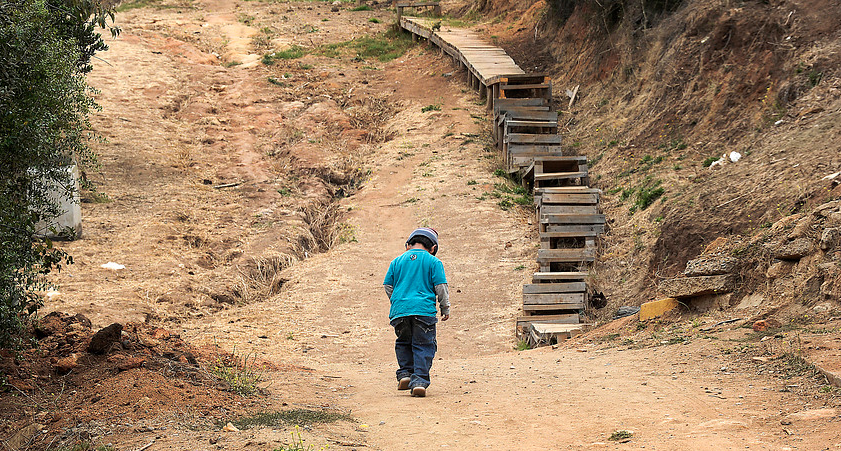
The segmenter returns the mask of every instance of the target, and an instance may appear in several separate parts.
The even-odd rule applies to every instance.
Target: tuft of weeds
[[[349,11],[371,11],[372,9],[371,7],[366,4],[364,4],[349,9]]]
[[[377,18],[373,17],[368,19],[368,22],[377,24],[381,23],[381,20]]]
[[[617,430],[612,433],[608,440],[613,441],[619,441],[629,439],[633,437],[633,432],[625,430]]]
[[[306,426],[317,424],[333,423],[339,421],[354,421],[350,414],[324,410],[299,409],[270,412],[262,412],[249,416],[241,417],[231,421],[233,425],[240,429],[248,429],[256,427],[276,427],[285,425]],[[221,426],[227,423],[224,419],[217,424]]]
[[[292,436],[292,443],[283,445],[279,448],[275,448],[273,451],[315,451],[314,445],[305,445],[299,428],[296,424],[295,429],[291,434]],[[328,446],[318,448],[318,451],[324,451],[328,449]]]
[[[713,163],[719,159],[719,157],[713,156],[707,158],[702,162],[702,166],[706,168],[707,167],[711,166],[712,164]]]
[[[293,44],[290,48],[266,54],[262,58],[262,63],[266,65],[273,65],[277,60],[281,59],[285,60],[301,58],[307,53],[307,49]]]
[[[425,112],[434,111],[441,111],[441,104],[432,104],[422,107],[421,111],[425,113]]]
[[[370,59],[376,59],[381,62],[388,62],[401,56],[415,44],[408,35],[392,29],[374,36],[364,36],[353,40],[323,45],[317,48],[315,53],[332,58],[337,58],[343,55],[354,54],[353,61],[364,61]]]
[[[531,349],[531,347],[528,341],[526,340],[518,340],[517,345],[516,343],[515,349],[518,351],[523,351]]]
[[[249,396],[255,394],[258,390],[257,384],[263,380],[263,374],[256,367],[256,354],[252,353],[242,354],[237,354],[236,347],[233,350],[230,354],[218,354],[209,369],[210,373],[228,384],[229,390],[242,396]]]

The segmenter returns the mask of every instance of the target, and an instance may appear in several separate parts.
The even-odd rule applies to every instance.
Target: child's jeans
[[[437,349],[436,332],[437,317],[431,316],[407,316],[393,319],[390,324],[394,327],[397,338],[395,344],[396,355],[399,367],[396,374],[398,380],[407,377],[411,378],[409,389],[419,386],[425,388],[430,385],[430,379],[429,372]]]

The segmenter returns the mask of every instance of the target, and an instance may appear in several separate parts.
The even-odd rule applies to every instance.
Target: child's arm
[[[434,286],[435,291],[439,302],[442,321],[445,321],[449,319],[449,315],[450,307],[449,297],[448,284],[444,283],[445,284],[439,284]]]

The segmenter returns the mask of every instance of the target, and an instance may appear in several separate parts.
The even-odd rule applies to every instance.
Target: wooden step
[[[601,194],[601,190],[597,188],[592,188],[584,186],[568,186],[566,187],[552,187],[536,188],[535,191],[536,194],[565,194],[569,193],[580,194]]]
[[[581,249],[538,249],[537,261],[542,262],[561,262],[565,263],[580,262],[591,262],[595,260],[595,249],[579,248]]]
[[[515,98],[507,99],[501,98],[494,100],[494,113],[495,115],[499,114],[499,111],[507,108],[528,107],[546,107],[548,112],[547,100],[544,98]]]
[[[551,80],[548,76],[542,73],[531,73],[527,74],[519,74],[507,75],[500,77],[499,82],[513,85],[518,84],[522,84],[545,83]]]
[[[584,324],[545,324],[535,323],[529,325],[528,330],[523,332],[527,333],[527,339],[532,347],[536,347],[549,344],[555,343],[580,335],[583,331]]]
[[[500,83],[500,91],[513,90],[539,89],[547,89],[552,86],[548,83],[521,84],[516,84]]]
[[[537,305],[560,304],[568,304],[583,305],[586,293],[582,292],[576,293],[549,293],[527,294],[523,294],[523,301],[524,305]]]
[[[584,310],[585,308],[584,303],[562,303],[558,304],[523,304],[523,312],[533,312],[552,311],[575,310]]]
[[[553,283],[531,284],[525,284],[523,287],[523,294],[529,294],[554,293],[571,293],[586,292],[586,284],[583,282],[572,282],[570,283]]]
[[[574,172],[563,172],[541,173],[535,173],[533,178],[535,181],[558,180],[573,179],[587,177],[588,173],[585,171],[576,171]]]
[[[520,155],[520,154],[533,153],[537,155],[546,156],[561,152],[563,147],[559,144],[518,144],[512,143],[508,145],[508,150],[510,153]]]
[[[577,230],[586,231],[592,230],[600,234],[604,232],[605,227],[604,224],[580,224],[582,223],[574,224],[559,224],[543,223],[541,220],[541,225],[542,229],[539,233],[545,233],[564,232],[568,231],[572,227],[580,228]]]
[[[561,144],[561,135],[555,134],[530,134],[512,133],[503,138],[506,143],[515,143],[538,144]]]
[[[541,241],[545,239],[547,240],[551,238],[564,238],[595,237],[601,234],[596,231],[590,230],[588,231],[570,231],[548,232],[540,232],[539,236]]]
[[[540,215],[562,215],[566,214],[583,215],[599,215],[599,207],[595,205],[570,206],[566,205],[551,205],[543,204],[540,209]]]
[[[566,156],[548,156],[537,158],[536,161],[544,162],[575,162],[581,164],[586,164],[587,160],[586,156],[574,155],[568,155]]]
[[[557,123],[558,116],[556,112],[548,110],[548,107],[518,107],[505,110],[501,110],[500,113],[495,116],[498,124],[507,119],[524,120],[534,120],[549,121]]]
[[[586,278],[590,273],[581,271],[579,272],[537,272],[533,274],[533,281],[550,280],[582,280]]]
[[[553,224],[594,224],[596,225],[605,223],[605,217],[603,214],[593,215],[569,215],[540,215],[540,223]]]
[[[571,313],[569,314],[547,315],[526,315],[517,317],[517,326],[518,328],[537,323],[544,324],[550,323],[551,324],[580,324],[580,317],[578,313]]]
[[[549,128],[553,128],[557,129],[558,125],[556,121],[544,121],[532,120],[510,119],[506,119],[503,124],[508,127],[532,127]]]
[[[534,198],[539,199],[542,205],[553,204],[599,204],[599,194],[543,194]]]

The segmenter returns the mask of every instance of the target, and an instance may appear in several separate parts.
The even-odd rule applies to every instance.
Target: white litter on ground
[[[115,271],[125,269],[124,265],[113,262],[109,262],[101,265],[102,268],[111,270]]]

